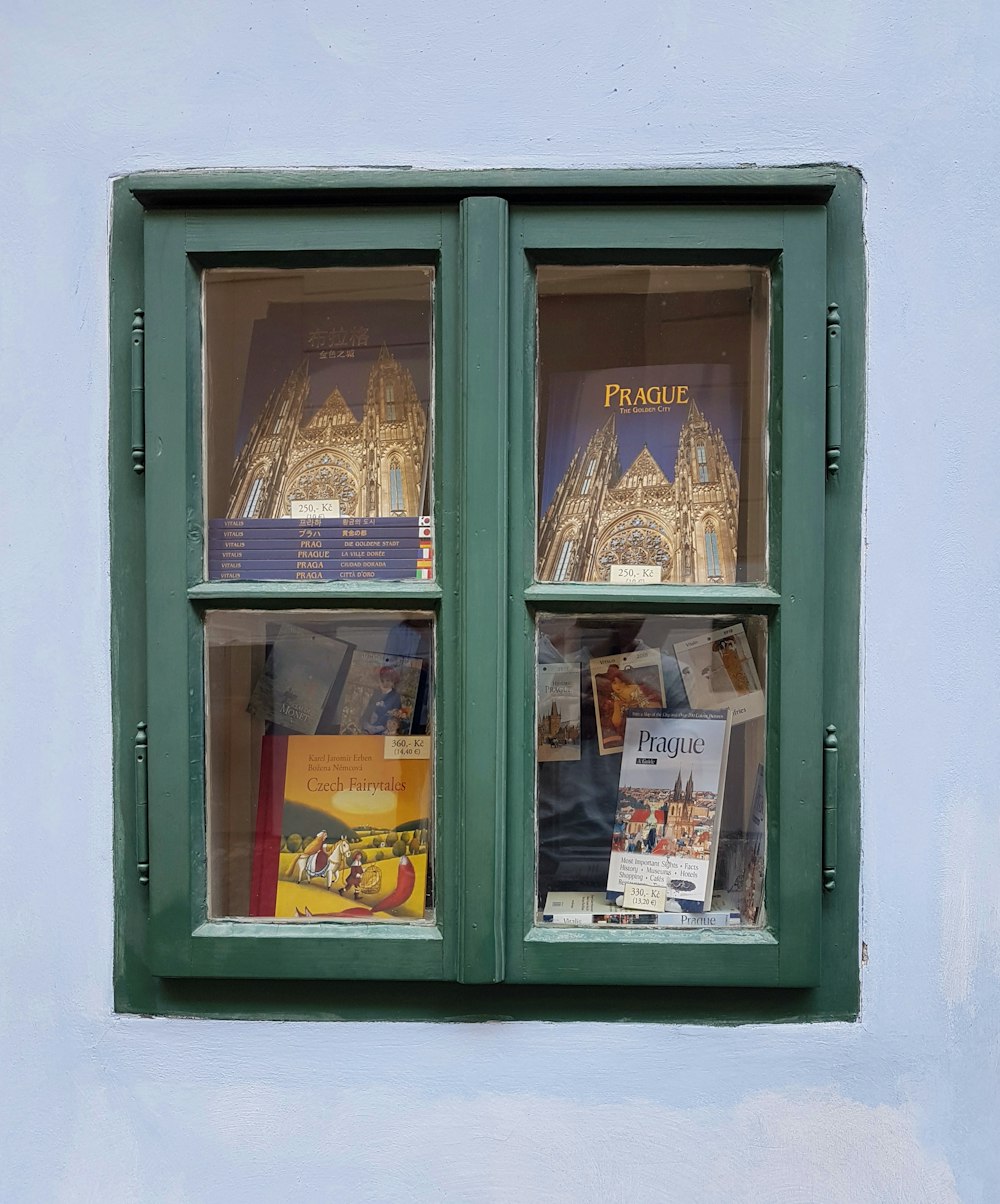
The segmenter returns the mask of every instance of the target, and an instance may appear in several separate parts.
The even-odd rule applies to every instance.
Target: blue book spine
[[[311,519],[231,519],[209,518],[208,523],[209,531],[236,530],[251,531],[255,530],[294,533],[304,528],[328,530],[332,533],[341,532],[346,528],[363,528],[382,531],[397,529],[401,531],[417,529],[432,529],[433,524],[428,517],[417,518],[391,516],[383,518],[368,518],[364,517]]]
[[[433,541],[408,537],[394,538],[354,539],[306,538],[282,540],[261,539],[251,536],[235,536],[226,538],[212,537],[209,541],[209,554],[285,554],[289,552],[321,550],[327,553],[367,553],[373,551],[379,554],[419,555],[424,548],[433,548]]]
[[[383,581],[417,579],[432,580],[432,570],[416,568],[411,561],[410,565],[393,568],[358,569],[350,568],[313,570],[309,569],[298,570],[283,568],[274,571],[255,568],[209,570],[209,579],[223,581],[297,581],[301,582],[318,581]]]

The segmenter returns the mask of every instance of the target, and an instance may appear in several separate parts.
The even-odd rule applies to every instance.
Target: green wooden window
[[[112,519],[116,749],[117,1001],[123,1010],[229,1015],[434,1018],[541,1016],[710,1020],[855,1016],[858,997],[858,620],[862,427],[863,297],[859,179],[848,169],[807,168],[765,171],[391,173],[146,173],[115,183],[112,255]],[[212,475],[205,284],[210,275],[316,270],[423,271],[431,286],[433,358],[429,476],[433,482],[434,572],[430,580],[226,580],[205,571],[206,505]],[[542,641],[568,630],[596,656],[598,633],[623,629],[684,635],[732,622],[751,635],[767,698],[759,736],[767,803],[766,923],[698,930],[545,924],[541,899],[572,859],[535,804],[544,791],[536,744],[536,666]],[[220,825],[212,766],[212,631],[243,623],[266,632],[283,623],[379,625],[390,615],[420,630],[433,647],[433,905],[420,923],[284,924],[212,904]],[[580,459],[573,504],[548,503],[538,461],[544,373],[566,368],[548,333],[551,312],[582,346],[602,336],[586,325],[596,280],[627,294],[633,275],[682,281],[674,290],[708,296],[701,273],[744,272],[760,394],[756,435],[744,436],[741,466],[752,504],[726,512],[727,449],[710,421],[677,450],[676,482],[640,455],[629,469],[624,432],[612,453],[597,440]],[[677,530],[643,531],[640,551],[638,527],[612,526],[600,547],[581,525],[616,488],[680,496],[682,474],[700,503],[678,502]],[[391,448],[380,473],[386,514],[405,514],[414,474]],[[267,482],[249,468],[232,514],[253,515],[266,496]],[[407,393],[399,376],[381,390],[381,421],[402,423]],[[632,560],[655,565],[655,583],[628,584]],[[561,770],[544,781],[582,782],[585,769]],[[280,405],[269,434],[281,438]]]

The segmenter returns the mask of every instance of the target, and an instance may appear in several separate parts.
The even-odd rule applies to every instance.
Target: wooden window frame
[[[854,1017],[858,1009],[858,623],[863,411],[864,274],[860,178],[851,169],[823,167],[651,172],[196,172],[139,174],[114,183],[111,260],[111,392],[112,643],[115,737],[116,1006],[123,1011],[240,1016],[447,1019],[502,1016],[711,1021]],[[533,501],[534,267],[535,263],[766,262],[775,272],[769,585],[622,589],[533,581]],[[199,532],[183,516],[199,513],[197,416],[200,403],[199,269],[207,265],[297,266],[371,262],[435,264],[437,582],[327,587],[202,582]],[[642,933],[534,927],[534,860],[532,683],[534,613],[761,613],[771,621],[769,751],[769,926],[761,931]],[[432,609],[438,625],[437,905],[433,927],[287,926],[205,919],[200,654],[200,614],[212,607]],[[145,447],[157,450],[145,474],[136,473],[131,328],[134,311],[145,309]],[[816,674],[801,672],[806,638],[822,633],[823,660]],[[147,843],[138,780],[149,780]],[[423,982],[421,992],[391,986],[404,978]],[[837,374],[828,367],[829,340],[836,341]]]

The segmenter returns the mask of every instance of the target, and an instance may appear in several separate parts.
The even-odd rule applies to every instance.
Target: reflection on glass
[[[752,926],[764,924],[766,667],[767,620],[759,616],[540,616],[536,631],[537,831],[537,919],[539,923],[624,924],[685,928]]]
[[[763,267],[582,266],[537,268],[538,310],[538,503],[537,578],[543,581],[700,584],[765,581],[768,274]]]
[[[206,785],[209,916],[290,920],[401,921],[430,918],[433,799],[432,697],[433,685],[433,623],[428,614],[373,612],[290,612],[210,611],[206,616]]]
[[[373,580],[433,577],[431,438],[433,269],[424,267],[303,269],[208,269],[204,274],[206,399],[205,414],[209,578],[235,580]]]

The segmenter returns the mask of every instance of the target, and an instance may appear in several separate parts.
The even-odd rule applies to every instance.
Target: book
[[[690,706],[695,709],[729,709],[733,724],[740,724],[765,715],[765,698],[743,624],[736,623],[713,632],[676,643],[674,649]]]
[[[251,890],[251,916],[291,919],[334,919],[351,920],[420,919],[425,915],[432,773],[430,759],[394,760],[386,758],[384,736],[265,736],[263,742]]]
[[[628,712],[607,886],[610,898],[625,894],[628,886],[645,886],[661,891],[664,898],[704,904],[712,892],[722,810],[722,800],[731,725],[727,710],[670,712],[662,708]]]
[[[597,892],[551,892],[547,894],[541,917],[542,922],[558,925],[633,924],[681,928],[732,927],[741,925],[741,913],[727,896],[717,893],[713,896],[711,910],[695,913],[678,909],[655,913],[627,911]]]
[[[743,924],[757,925],[762,917],[763,893],[766,862],[766,802],[763,764],[759,764],[756,773],[750,816],[748,820],[741,877],[740,911]]]
[[[325,533],[345,535],[357,529],[373,532],[391,531],[424,533],[431,535],[433,526],[432,516],[394,516],[389,517],[291,518],[208,518],[209,533],[240,531],[265,533],[280,537],[291,536],[303,531],[320,531]]]
[[[312,734],[316,732],[331,692],[351,650],[351,646],[338,639],[327,637],[292,624],[282,624],[277,631],[263,669],[253,688],[247,709],[254,717],[300,734]]]
[[[537,759],[542,762],[579,760],[581,753],[581,667],[579,663],[559,663],[539,664],[536,669],[537,703],[536,717],[537,737]]]
[[[654,649],[643,649],[601,658],[590,658],[590,670],[600,755],[606,755],[620,752],[624,745],[627,710],[641,708],[663,708],[665,701],[662,668],[660,653]]]
[[[414,712],[424,662],[422,658],[388,654],[355,649],[341,694],[338,719],[341,734],[384,735],[410,735]]]
[[[729,364],[685,364],[608,367],[585,372],[542,374],[539,418],[537,576],[542,581],[609,582],[616,567],[623,582],[732,583],[735,579],[740,497],[740,457],[744,417],[741,389]]]
[[[430,580],[434,577],[431,565],[408,564],[397,568],[379,568],[357,569],[353,568],[319,569],[266,569],[259,567],[234,569],[218,568],[208,574],[214,580],[253,581],[372,581],[376,580],[395,581],[409,579]]]

